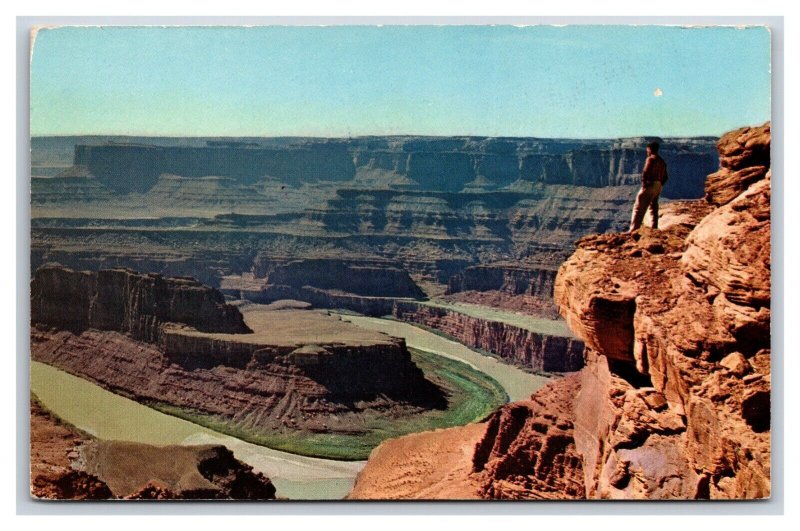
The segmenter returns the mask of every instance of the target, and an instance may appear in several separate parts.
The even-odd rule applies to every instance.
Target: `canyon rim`
[[[768,27],[586,26],[64,27],[37,30],[31,64],[30,493],[37,500],[575,500],[749,500],[769,498],[772,492],[771,207],[771,168],[770,39]],[[629,231],[634,203],[642,200],[655,159],[667,165],[654,215]]]

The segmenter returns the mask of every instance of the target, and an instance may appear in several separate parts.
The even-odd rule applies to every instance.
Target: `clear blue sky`
[[[169,28],[66,27],[38,32],[31,67],[31,134],[119,134],[181,136],[339,136],[375,134],[486,135],[596,138],[642,135],[717,135],[741,125],[758,124],[770,119],[770,35],[765,28],[689,28],[642,26],[444,26],[343,27]]]

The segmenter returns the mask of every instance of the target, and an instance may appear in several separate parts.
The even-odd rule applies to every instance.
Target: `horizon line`
[[[211,134],[202,135],[184,134],[144,134],[122,133],[56,133],[30,134],[30,138],[106,137],[198,139],[211,138],[262,138],[266,139],[275,138],[351,139],[378,137],[456,138],[483,138],[512,139],[527,138],[561,140],[599,140],[645,138],[718,138],[728,132],[747,127],[756,127],[769,123],[771,119],[761,123],[743,125],[726,130],[718,134],[673,134],[669,135],[651,134],[635,134],[607,136],[555,136],[539,135],[467,134],[463,133],[449,134],[382,133],[375,133],[352,135],[336,135],[326,136],[314,134],[240,134],[236,135],[226,134],[217,135]]]

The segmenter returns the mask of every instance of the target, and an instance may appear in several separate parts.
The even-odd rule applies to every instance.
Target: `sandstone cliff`
[[[38,269],[32,282],[31,357],[93,381],[104,387],[177,414],[201,416],[256,437],[305,430],[310,433],[368,433],[375,420],[396,419],[447,406],[447,396],[415,365],[403,340],[363,329],[322,313],[299,310],[246,310],[248,322],[236,306],[226,304],[220,292],[189,279],[144,275],[125,270],[76,272],[57,265]]]
[[[378,266],[346,262],[333,259],[306,259],[291,261],[285,264],[276,266],[268,275],[267,280],[268,284],[288,286],[295,289],[309,286],[324,290],[332,289],[363,296],[404,297],[419,298],[425,295],[405,271],[389,264]]]
[[[574,255],[561,267],[554,294],[566,319],[590,349],[575,410],[577,448],[583,454],[587,495],[598,497],[671,497],[754,498],[770,496],[770,219],[769,123],[761,127],[738,130],[724,135],[719,142],[721,170],[707,179],[707,198],[710,205],[685,203],[672,206],[662,231],[645,230],[632,238],[611,235],[585,238]]]
[[[539,390],[530,400],[503,406],[488,420],[473,455],[473,473],[462,478],[487,498],[746,499],[770,497],[770,480],[770,182],[769,159],[770,125],[732,131],[719,139],[720,170],[708,177],[705,201],[672,202],[664,210],[660,232],[647,228],[634,235],[610,234],[583,238],[572,256],[561,267],[554,286],[555,301],[572,329],[586,344],[586,367]],[[371,462],[362,474],[369,478]],[[430,441],[424,448],[436,449]]]
[[[558,270],[554,268],[532,268],[509,264],[487,264],[468,267],[448,280],[447,294],[451,294],[466,291],[501,291],[514,295],[529,295],[546,299],[552,299],[554,281]]]
[[[168,322],[182,323],[202,331],[232,333],[247,333],[251,331],[245,324],[239,310],[225,303],[221,293],[190,278],[165,278],[156,274],[141,274],[128,270],[103,270],[96,272],[78,272],[59,266],[45,266],[36,270],[31,285],[31,323],[79,331],[91,328],[123,332],[143,341],[155,342],[159,339],[162,324]]]
[[[409,301],[395,301],[391,315],[400,320],[416,323],[442,332],[469,346],[493,353],[508,363],[541,372],[566,372],[578,370],[583,366],[583,343],[573,337],[531,329],[521,325],[516,325],[485,317],[474,317],[454,309]]]

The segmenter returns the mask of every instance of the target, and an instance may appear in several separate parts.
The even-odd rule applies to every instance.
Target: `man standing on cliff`
[[[637,195],[633,210],[629,232],[635,232],[640,228],[646,212],[650,208],[653,229],[658,229],[658,200],[663,186],[668,179],[666,162],[658,155],[659,147],[659,142],[651,142],[647,147],[647,157],[642,174],[642,186]]]

